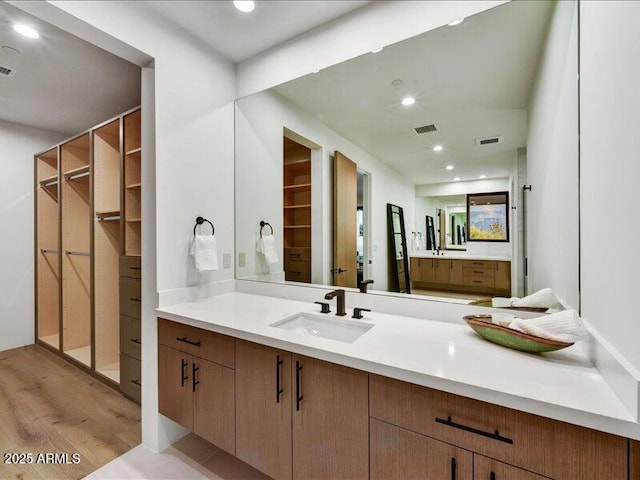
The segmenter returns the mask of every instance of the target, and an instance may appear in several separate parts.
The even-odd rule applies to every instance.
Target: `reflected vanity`
[[[510,2],[468,18],[459,25],[439,28],[239,100],[235,105],[236,171],[237,275],[238,279],[358,288],[362,281],[373,280],[369,292],[468,304],[490,296],[521,297],[550,286],[565,307],[578,307],[578,206],[577,79],[577,2]],[[255,248],[261,219],[271,222],[280,257],[278,262],[269,264]],[[546,137],[551,110],[555,119],[554,135],[563,139],[562,165],[552,164],[553,148]],[[549,106],[546,79],[551,68],[563,72],[554,85],[568,101]],[[402,226],[388,220],[387,204],[403,210]],[[405,232],[404,240],[394,241],[400,230]]]

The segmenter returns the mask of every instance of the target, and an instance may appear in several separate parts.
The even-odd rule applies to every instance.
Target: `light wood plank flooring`
[[[141,442],[140,407],[86,373],[38,345],[31,346],[0,352],[0,454],[0,479],[41,480],[66,480],[83,478],[95,470],[128,451]],[[32,453],[35,461],[39,453],[63,453],[80,455],[80,463],[60,465],[36,463],[24,465],[8,465],[4,463],[5,453]]]

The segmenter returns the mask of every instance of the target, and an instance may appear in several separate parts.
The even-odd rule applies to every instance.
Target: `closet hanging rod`
[[[42,182],[41,185],[43,187],[48,187],[53,185],[57,185],[59,183],[58,180],[55,180],[47,182]]]
[[[265,226],[269,226],[269,227],[271,231],[271,235],[273,235],[273,228],[270,223],[264,221],[260,221],[260,237],[262,237],[262,231]]]
[[[84,256],[90,256],[92,255],[88,252],[75,251],[65,250],[65,254],[67,255]]]
[[[110,216],[98,217],[98,221],[119,221],[121,218],[120,214],[116,216]]]
[[[60,253],[59,250],[49,249],[41,249],[41,253],[45,253],[58,254]]]
[[[68,175],[65,175],[66,181],[78,179],[82,177],[85,177],[90,175],[90,172],[85,172],[81,173]]]

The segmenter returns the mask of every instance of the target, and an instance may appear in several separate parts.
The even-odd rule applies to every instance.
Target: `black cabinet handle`
[[[131,380],[131,384],[132,383],[138,386],[139,387],[141,387],[141,381],[138,379],[134,379],[136,380]]]
[[[452,421],[451,416],[448,416],[446,420],[436,417],[435,420],[437,422],[454,428],[473,433],[509,444],[514,444],[512,439],[500,436],[499,431],[495,429],[495,433],[486,432],[475,428],[456,423]]]
[[[182,359],[181,370],[181,386],[183,387],[185,386],[185,382],[188,378],[187,374],[186,373],[186,369],[188,365],[188,362],[184,359]]]
[[[296,411],[300,411],[300,405],[304,395],[300,395],[301,386],[300,383],[301,382],[300,373],[303,368],[299,361],[296,361]]]
[[[276,360],[276,403],[280,403],[280,396],[283,392],[284,391],[281,387],[280,366],[283,365],[283,360],[279,357],[281,356],[277,355]]]
[[[195,346],[199,347],[201,346],[201,342],[199,341],[190,341],[186,336],[181,338],[180,337],[176,337],[176,340],[181,342],[189,344]]]
[[[139,298],[131,298],[128,300],[135,302],[141,303],[141,299]]]
[[[481,271],[475,271],[474,269],[473,273],[478,274],[482,274],[485,272]]]
[[[457,468],[456,461],[455,457],[452,457],[451,460],[451,480],[456,480],[456,470]]]
[[[495,472],[491,471],[490,474],[490,480],[496,480],[496,476]]]
[[[143,269],[140,267],[129,267],[131,271],[132,270],[136,271],[140,271]]]
[[[288,256],[290,258],[300,258],[301,256],[301,254],[297,253],[289,253]]]
[[[195,363],[192,363],[192,392],[196,392],[196,386],[200,383],[197,379],[197,373],[200,369],[201,368],[197,367]]]
[[[130,339],[131,342],[141,345],[141,340],[138,338],[134,338]]]

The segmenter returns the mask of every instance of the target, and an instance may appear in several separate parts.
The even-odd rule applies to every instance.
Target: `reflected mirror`
[[[362,288],[364,282],[370,293],[389,293],[465,304],[494,296],[521,297],[549,286],[563,306],[578,306],[578,159],[577,2],[530,1],[509,3],[467,18],[457,26],[445,26],[236,101],[235,113],[236,155],[236,274],[239,279]],[[267,259],[261,250],[260,222],[272,225],[277,257]],[[403,226],[387,217],[388,204],[403,210]],[[398,251],[402,251],[407,280],[398,282]],[[394,241],[397,230],[406,233]]]

